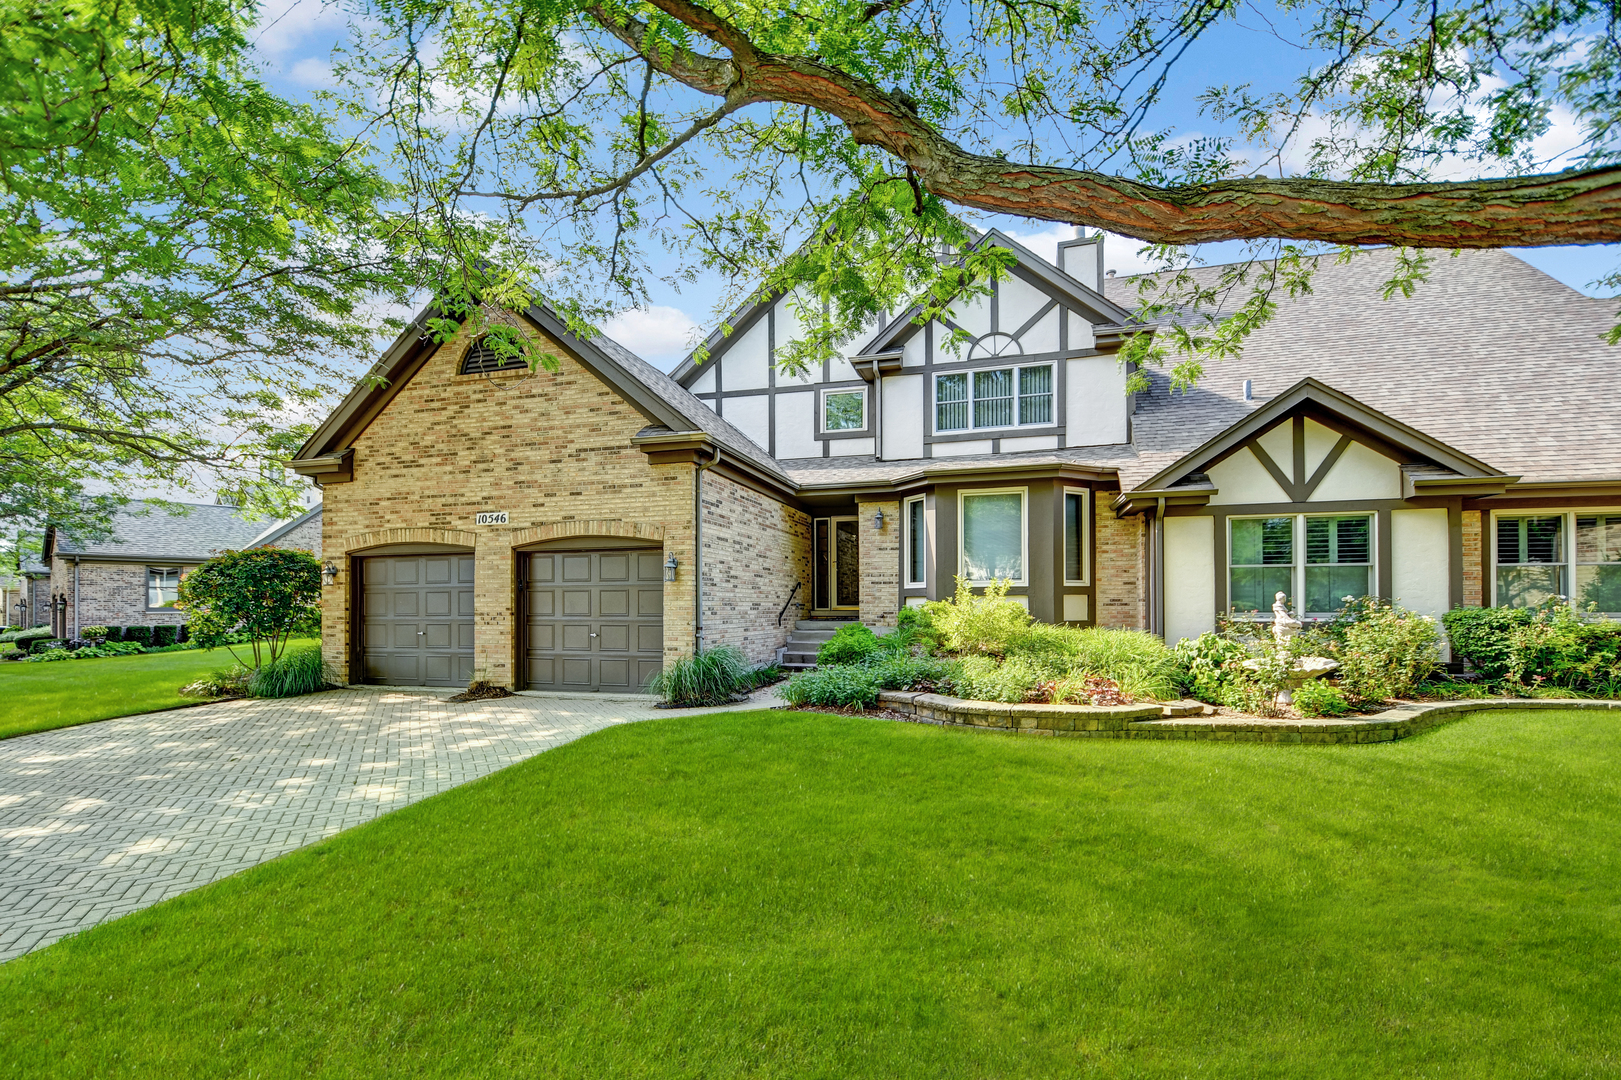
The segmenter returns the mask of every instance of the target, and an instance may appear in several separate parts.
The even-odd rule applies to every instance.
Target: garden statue
[[[1279,647],[1285,647],[1290,639],[1302,629],[1303,624],[1289,612],[1286,602],[1286,594],[1280,591],[1275,594],[1272,630],[1275,641]]]

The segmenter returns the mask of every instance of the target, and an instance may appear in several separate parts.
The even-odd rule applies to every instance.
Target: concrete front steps
[[[816,655],[822,644],[831,638],[838,629],[854,621],[854,619],[812,618],[797,620],[785,646],[778,651],[778,665],[786,671],[790,672],[815,668]]]

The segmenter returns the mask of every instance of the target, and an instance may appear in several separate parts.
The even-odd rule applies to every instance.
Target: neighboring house
[[[331,577],[323,632],[329,660],[353,680],[456,685],[476,676],[506,685],[585,690],[637,689],[667,660],[722,643],[768,660],[801,613],[893,626],[899,607],[949,595],[959,574],[978,586],[1000,577],[1039,620],[1152,630],[1172,641],[1209,629],[1228,608],[1269,610],[1277,590],[1303,615],[1330,614],[1345,595],[1386,595],[1422,612],[1570,594],[1621,610],[1621,395],[1604,333],[1616,319],[1615,302],[1587,299],[1503,251],[1440,256],[1412,298],[1382,299],[1391,252],[1320,264],[1310,295],[1277,298],[1278,314],[1247,342],[1241,359],[1212,364],[1196,389],[1173,394],[1162,371],[1149,371],[1150,390],[1129,396],[1118,350],[1130,334],[1156,330],[1130,322],[1138,279],[1105,279],[1097,238],[1062,243],[1056,266],[995,231],[983,238],[1018,255],[1013,276],[953,317],[974,344],[954,353],[946,327],[906,311],[803,379],[779,372],[773,354],[798,332],[791,305],[780,297],[742,309],[708,343],[709,359],[663,374],[608,338],[578,339],[544,306],[523,313],[536,342],[559,361],[556,373],[509,366],[465,336],[435,346],[416,322],[303,448],[293,467],[325,485],[324,545]]]
[[[111,537],[102,542],[83,542],[50,526],[44,535],[43,558],[49,569],[46,596],[35,599],[27,618],[31,625],[48,624],[58,636],[78,637],[80,627],[181,624],[185,614],[175,607],[180,582],[184,575],[219,551],[259,547],[302,548],[320,556],[320,504],[291,520],[270,525],[243,519],[234,505],[184,504],[184,513],[172,514],[161,506],[133,502],[114,515]]]

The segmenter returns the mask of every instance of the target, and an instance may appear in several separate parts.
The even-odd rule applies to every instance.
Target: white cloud
[[[701,326],[680,309],[665,305],[653,305],[646,308],[634,308],[621,312],[603,324],[603,331],[657,367],[666,370],[672,369],[703,336]]]
[[[295,85],[312,89],[330,88],[333,84],[332,67],[329,62],[313,57],[307,57],[297,61],[287,70],[286,78]]]
[[[1024,231],[1018,228],[1003,226],[1003,231],[1048,261],[1057,263],[1057,244],[1075,238],[1076,229],[1068,224],[1025,222],[1025,226],[1038,226],[1034,231]],[[1104,261],[1106,270],[1112,270],[1121,276],[1148,272],[1158,268],[1137,252],[1144,246],[1141,241],[1107,232],[1104,243]]]
[[[260,7],[254,44],[259,52],[268,57],[279,58],[302,47],[307,38],[318,36],[323,47],[342,36],[347,24],[346,16],[338,4],[324,0],[272,0]]]

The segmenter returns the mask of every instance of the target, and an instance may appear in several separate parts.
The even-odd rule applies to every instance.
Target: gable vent
[[[502,358],[483,337],[471,345],[464,356],[460,370],[460,374],[475,374],[527,368],[527,362],[520,357]]]

